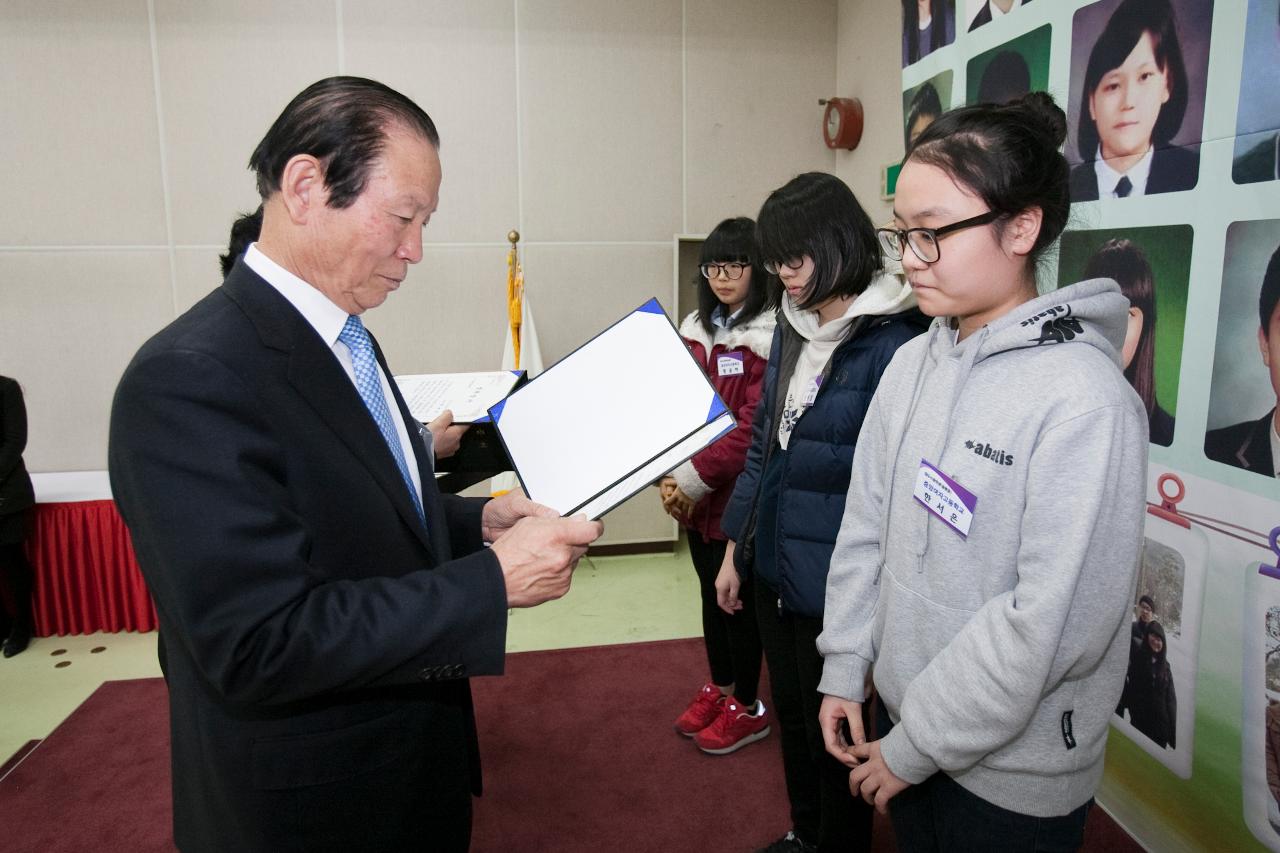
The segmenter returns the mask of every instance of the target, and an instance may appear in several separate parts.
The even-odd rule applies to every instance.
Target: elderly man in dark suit
[[[175,841],[183,851],[465,850],[469,845],[472,792],[479,792],[478,750],[467,676],[502,673],[508,608],[535,605],[566,593],[575,563],[602,528],[582,518],[567,519],[518,495],[487,501],[440,494],[434,483],[430,452],[360,315],[383,302],[422,257],[422,231],[437,204],[441,171],[432,119],[408,98],[374,81],[347,77],[322,80],[295,97],[250,158],[264,203],[262,234],[218,288],[143,346],[122,377],[112,411],[109,463],[113,489],[160,616],[160,657],[170,693]]]
[[[1276,466],[1277,455],[1272,450],[1280,444],[1280,422],[1277,418],[1277,409],[1274,408],[1260,419],[1250,420],[1208,431],[1205,438],[1205,454],[1210,459],[1274,478],[1280,476]],[[1265,272],[1259,298],[1259,313],[1260,325],[1257,336],[1262,359],[1269,372],[1272,386],[1278,400],[1280,400],[1280,247],[1273,254]]]

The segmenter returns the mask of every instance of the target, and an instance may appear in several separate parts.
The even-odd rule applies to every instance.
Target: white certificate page
[[[491,412],[528,496],[565,514],[584,512],[594,519],[627,498],[730,430],[735,422],[655,299],[597,336],[512,394]]]

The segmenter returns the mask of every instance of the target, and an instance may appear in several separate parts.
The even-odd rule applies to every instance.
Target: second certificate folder
[[[567,515],[583,513],[594,520],[734,428],[734,419],[655,298],[651,299],[542,373],[489,410],[528,497]]]

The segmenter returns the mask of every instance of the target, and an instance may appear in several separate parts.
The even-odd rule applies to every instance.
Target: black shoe
[[[816,853],[817,847],[803,841],[791,830],[785,835],[767,846],[759,849],[755,853]]]
[[[25,650],[28,646],[30,639],[30,630],[22,627],[15,627],[4,642],[2,651],[3,657],[8,658],[15,656]]]

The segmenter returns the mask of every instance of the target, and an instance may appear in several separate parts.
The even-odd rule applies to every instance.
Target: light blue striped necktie
[[[381,384],[379,371],[371,340],[359,317],[351,314],[337,338],[350,349],[356,387],[365,405],[380,431],[395,460],[419,517],[425,526],[425,516],[421,501],[409,472],[402,446],[396,431]]]

